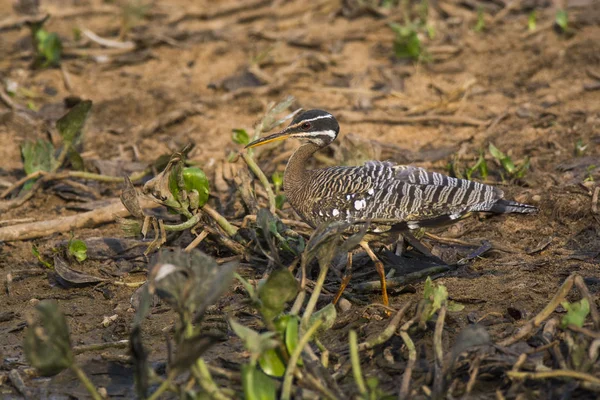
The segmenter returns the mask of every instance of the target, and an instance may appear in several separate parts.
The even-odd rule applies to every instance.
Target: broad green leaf
[[[239,338],[243,340],[245,349],[250,352],[252,356],[251,358],[252,364],[266,351],[277,347],[279,343],[273,337],[277,334],[274,332],[270,332],[260,333],[239,323],[230,318],[229,322],[232,329]]]
[[[68,244],[68,251],[69,255],[73,256],[77,261],[82,262],[87,259],[87,246],[85,242],[81,240],[71,240]]]
[[[259,364],[261,368],[267,375],[275,377],[281,377],[285,374],[286,366],[281,357],[277,348],[264,351],[258,360]]]
[[[465,307],[465,305],[461,303],[453,301],[449,300],[451,301],[448,301],[447,306],[449,312],[457,312],[462,311]]]
[[[198,194],[197,204],[195,204],[193,208],[199,208],[205,205],[208,200],[210,191],[210,187],[208,179],[202,169],[195,167],[190,167],[182,169],[183,179],[185,186],[185,190],[189,193],[195,190]]]
[[[244,129],[233,129],[232,132],[232,137],[233,141],[237,144],[244,145],[244,146],[251,142],[248,134],[246,130]]]
[[[581,301],[573,303],[565,302],[560,303],[567,311],[566,315],[564,315],[561,321],[561,326],[564,328],[570,325],[574,325],[578,327],[582,327],[586,318],[590,311],[590,305],[587,299],[583,298]]]
[[[67,145],[77,145],[81,140],[83,128],[92,106],[92,101],[86,100],[78,103],[56,122],[56,127],[60,134],[66,146]]]
[[[71,348],[70,337],[65,317],[59,310],[56,302],[44,300],[36,306],[39,318],[38,320],[30,324],[25,334],[24,347],[26,357],[30,364],[43,376],[52,376],[57,374],[72,365],[73,361],[73,354]]]
[[[34,34],[38,54],[38,58],[43,60],[42,65],[43,67],[54,66],[59,66],[62,50],[62,44],[57,34],[48,32],[42,28],[39,28]]]
[[[334,305],[331,303],[316,312],[312,314],[309,320],[307,329],[315,323],[316,321],[321,320],[323,321],[322,325],[318,328],[316,334],[327,331],[332,327],[335,322],[337,316],[337,312]]]
[[[292,354],[298,345],[299,340],[298,336],[299,332],[299,317],[290,315],[285,329],[285,343],[288,353]],[[302,367],[303,363],[302,358],[298,358],[298,365]]]
[[[285,309],[286,303],[294,299],[298,292],[298,283],[290,271],[285,268],[281,268],[273,271],[264,283],[259,286],[258,292],[258,296],[261,302],[261,312],[267,320],[272,320],[280,314]]]
[[[252,365],[242,365],[242,381],[244,393],[244,398],[247,400],[276,400],[276,387],[275,383],[272,379]]]
[[[497,148],[494,144],[490,143],[488,147],[489,149],[490,154],[496,159],[499,161],[500,161],[507,156]]]
[[[40,139],[35,142],[28,141],[22,144],[21,149],[25,173],[28,175],[38,171],[45,171],[49,172],[54,170],[57,166],[57,161],[53,154],[55,150],[52,144],[46,140]],[[34,183],[30,180],[24,187],[24,189],[28,189]]]

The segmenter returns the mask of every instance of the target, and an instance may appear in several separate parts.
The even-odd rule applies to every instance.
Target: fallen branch
[[[16,225],[8,226],[0,228],[0,241],[12,241],[25,240],[43,237],[56,233],[62,233],[69,232],[75,229],[95,227],[115,220],[115,216],[124,217],[128,216],[129,212],[119,200],[115,200],[114,202],[107,206],[92,211],[65,217],[49,220],[33,222]],[[148,202],[145,205],[149,207],[157,206],[154,203]]]

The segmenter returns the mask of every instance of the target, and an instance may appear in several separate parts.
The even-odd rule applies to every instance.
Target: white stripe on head
[[[325,115],[321,115],[313,118],[300,121],[300,122],[304,123],[305,122],[310,122],[322,119],[329,118],[327,119],[332,119],[334,115],[328,114]]]
[[[332,130],[323,130],[325,131],[320,131],[301,133],[295,133],[294,132],[293,137],[300,138],[308,138],[320,136],[327,136],[331,138],[331,139],[335,139],[336,135],[336,132]]]

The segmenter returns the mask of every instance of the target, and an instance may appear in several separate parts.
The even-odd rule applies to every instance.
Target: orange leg
[[[338,302],[350,281],[352,274],[352,253],[348,251],[347,261],[343,279],[342,280],[340,287],[333,300],[333,302],[334,306]]]
[[[374,263],[377,271],[380,277],[381,286],[382,290],[382,301],[385,306],[389,306],[389,301],[387,291],[387,287],[384,268],[383,264],[378,258],[372,250],[367,242],[364,241],[359,244],[367,253],[371,259]]]

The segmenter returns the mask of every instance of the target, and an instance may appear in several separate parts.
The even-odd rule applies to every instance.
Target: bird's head
[[[246,148],[250,148],[260,146],[269,143],[290,138],[296,138],[303,141],[311,142],[320,147],[325,147],[335,140],[339,132],[339,124],[332,114],[322,110],[315,109],[299,113],[292,121],[289,126],[281,131],[257,140],[247,145]]]

